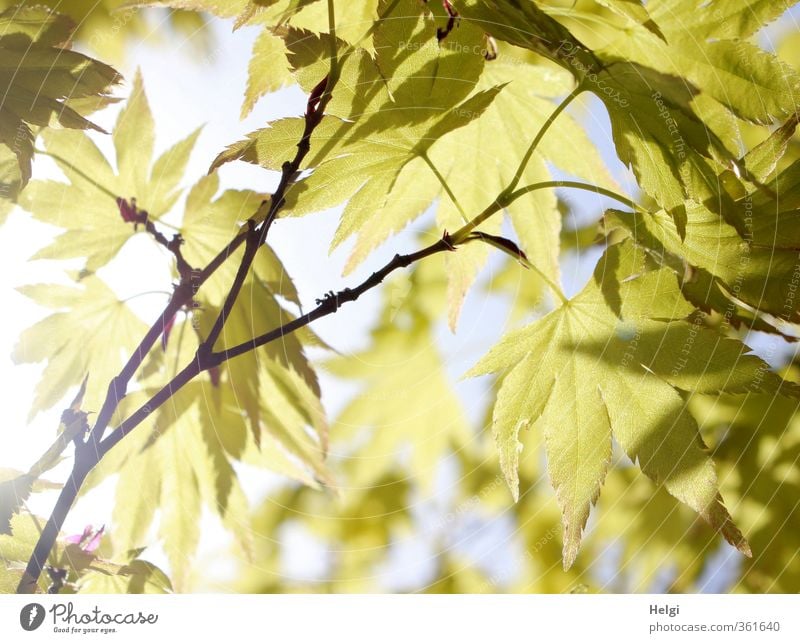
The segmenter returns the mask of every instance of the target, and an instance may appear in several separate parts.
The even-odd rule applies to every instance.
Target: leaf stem
[[[209,355],[209,367],[218,365],[228,360],[276,340],[307,325],[318,318],[326,316],[337,311],[342,304],[356,300],[366,291],[378,285],[391,273],[395,270],[437,253],[455,250],[457,246],[475,238],[470,236],[478,225],[516,199],[532,191],[550,188],[572,188],[595,192],[618,201],[636,210],[643,211],[638,205],[628,198],[601,187],[586,183],[571,181],[548,181],[529,185],[518,189],[504,200],[495,202],[453,234],[446,234],[443,238],[412,254],[398,255],[355,288],[346,288],[338,292],[326,295],[315,309],[273,330],[224,350]],[[561,289],[538,269],[533,263],[529,266],[540,274],[564,304],[568,301]]]
[[[569,301],[558,284],[552,280],[540,269],[534,263],[524,257],[521,260],[525,266],[531,269],[538,274],[541,279],[545,282],[553,294],[555,294],[561,302],[562,305],[566,305]]]
[[[334,0],[327,0],[327,7],[329,28],[330,40],[330,66],[328,76],[329,80],[328,87],[325,88],[327,93],[333,86],[338,79],[339,71],[339,65],[337,49],[337,43],[335,17]]]
[[[462,244],[466,239],[477,227],[491,216],[509,205],[524,195],[537,190],[552,188],[570,188],[593,192],[620,202],[637,211],[641,212],[646,211],[629,198],[597,185],[575,181],[561,180],[553,180],[528,185],[514,191],[507,195],[502,194],[489,206],[482,212],[453,234],[451,238],[454,245]]]
[[[579,83],[561,102],[555,109],[541,127],[537,133],[522,159],[514,176],[502,194],[508,194],[512,193],[521,180],[525,170],[533,154],[546,133],[558,117],[566,108],[584,89],[582,83]]]
[[[517,190],[511,194],[510,201],[513,201],[522,196],[528,193],[539,189],[548,188],[569,188],[592,192],[617,201],[625,205],[638,212],[646,213],[647,210],[638,205],[635,201],[625,196],[608,189],[592,184],[583,182],[566,180],[555,180],[553,181],[543,182],[526,186]]]
[[[462,219],[465,223],[469,221],[469,219],[454,193],[447,182],[446,178],[443,176],[427,154],[422,152],[421,157],[426,163],[440,183],[448,196],[457,209]]]

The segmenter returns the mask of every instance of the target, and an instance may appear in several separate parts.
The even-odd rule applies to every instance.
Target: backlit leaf
[[[645,256],[630,244],[609,247],[588,286],[569,303],[523,329],[508,334],[470,373],[501,372],[505,374],[494,409],[493,426],[505,475],[515,497],[518,492],[517,474],[520,431],[529,428],[543,431],[549,471],[563,514],[565,568],[574,561],[591,505],[597,500],[610,461],[612,436],[646,474],[700,514],[732,544],[748,554],[750,549],[721,503],[713,468],[693,420],[679,391],[693,392],[791,389],[758,358],[748,355],[747,347],[685,318],[692,309],[682,300],[675,275],[665,269],[649,270]]]

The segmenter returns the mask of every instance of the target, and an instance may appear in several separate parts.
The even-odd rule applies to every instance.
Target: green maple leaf
[[[673,216],[681,234],[685,223],[684,201],[688,198],[711,205],[723,200],[712,163],[732,164],[735,160],[723,141],[696,111],[694,101],[699,92],[691,81],[683,76],[680,69],[663,73],[661,65],[648,59],[645,64],[590,49],[562,25],[532,3],[500,3],[487,0],[467,0],[459,3],[468,19],[485,27],[492,35],[550,58],[572,73],[584,89],[595,94],[604,102],[611,120],[614,140],[620,160],[631,167],[641,187]],[[646,30],[638,30],[654,42],[664,45],[661,39]],[[724,213],[726,202],[716,206]]]
[[[31,162],[34,151],[34,126],[45,127],[56,124],[66,128],[102,130],[80,114],[87,111],[73,102],[83,99],[97,99],[96,106],[109,101],[108,90],[121,79],[119,74],[109,66],[69,49],[74,25],[71,20],[44,7],[28,7],[12,7],[0,13],[0,85],[3,89],[3,97],[0,103],[0,147],[1,184],[3,196],[15,196],[31,177]],[[16,159],[16,167],[12,163],[12,157]]]
[[[136,232],[133,226],[122,219],[116,198],[135,199],[139,208],[147,211],[152,219],[158,219],[171,209],[181,193],[180,181],[200,130],[166,150],[152,163],[155,125],[139,73],[134,80],[130,98],[118,118],[113,135],[116,158],[116,171],[91,139],[83,133],[70,131],[47,132],[44,137],[47,149],[70,182],[66,184],[56,181],[33,181],[20,198],[20,205],[37,219],[67,229],[50,244],[33,256],[37,259],[63,259],[86,257],[86,270],[95,271],[114,258],[122,247]],[[80,159],[79,164],[73,164],[72,159]]]
[[[131,353],[147,329],[145,325],[97,276],[89,275],[74,286],[47,284],[19,287],[20,291],[39,305],[58,310],[21,333],[12,356],[16,363],[34,363],[48,361],[36,388],[30,416],[51,407],[64,397],[70,387],[80,385],[85,375],[89,377],[83,403],[84,409],[99,409],[107,391],[108,383],[119,371],[123,363],[120,352]],[[121,350],[109,351],[109,346],[115,346]]]
[[[523,329],[511,332],[472,369],[471,375],[495,372],[505,373],[493,412],[493,426],[504,474],[516,499],[518,492],[519,434],[535,424],[543,431],[549,472],[563,515],[565,568],[573,564],[592,503],[596,503],[611,460],[612,436],[642,471],[700,514],[732,544],[749,555],[749,547],[720,500],[714,467],[681,392],[704,392],[760,390],[774,392],[789,388],[759,359],[748,354],[748,347],[686,318],[692,310],[681,295],[675,274],[665,269],[653,270],[644,254],[629,243],[609,247],[586,288],[565,305]]]
[[[287,336],[258,350],[240,356],[226,363],[223,370],[227,375],[227,385],[232,387],[237,406],[249,422],[255,445],[263,443],[261,435],[264,430],[289,453],[312,471],[317,480],[330,484],[332,479],[324,463],[327,446],[327,424],[320,400],[321,394],[316,373],[304,352],[304,343],[312,344],[318,341],[312,333],[306,332]],[[217,348],[239,344],[291,321],[293,317],[279,305],[261,281],[256,278],[245,283],[241,299],[234,308],[222,333]],[[207,331],[219,311],[207,304],[197,318],[201,336]]]
[[[712,166],[711,161],[728,163],[733,160],[724,145],[693,110],[690,104],[697,91],[689,84],[676,82],[676,78],[633,63],[623,62],[610,65],[598,75],[599,86],[612,88],[611,96],[598,91],[608,110],[612,125],[614,141],[619,158],[632,168],[642,189],[671,214],[682,237],[686,223],[685,200],[690,199],[711,205],[725,200],[726,194],[720,192],[717,175]]]
[[[773,218],[772,223],[763,221],[752,226],[751,240],[743,240],[734,227],[720,220],[719,216],[699,204],[686,202],[687,221],[683,240],[671,216],[664,211],[639,213],[635,217],[612,209],[606,214],[608,227],[622,227],[628,230],[636,242],[657,252],[664,251],[678,257],[690,265],[698,267],[717,279],[726,292],[753,308],[758,313],[766,313],[791,322],[800,321],[800,309],[794,299],[794,289],[797,257],[796,244],[789,234],[798,230],[790,218],[787,226],[781,226],[781,240],[775,242],[776,223],[782,220]],[[717,289],[716,285],[706,293],[695,291],[695,295],[708,300],[714,299]],[[701,280],[701,286],[709,284],[707,276]]]
[[[705,21],[687,20],[679,17],[694,13],[684,1],[683,6],[671,7],[659,6],[655,18],[664,31],[665,39],[660,39],[647,32],[637,33],[635,37],[613,39],[596,53],[603,59],[622,59],[641,64],[670,75],[684,78],[733,112],[737,117],[751,122],[767,124],[793,113],[800,98],[800,76],[790,67],[771,54],[744,39],[742,33],[737,32],[731,37],[721,37],[719,30],[710,30]]]
[[[726,186],[731,186],[733,195],[738,197],[733,212],[737,229],[745,229],[745,237],[759,253],[767,254],[774,248],[776,268],[780,258],[785,257],[800,248],[800,219],[797,215],[800,202],[797,195],[800,184],[800,161],[795,160],[781,170],[779,166],[795,134],[800,114],[795,114],[742,157],[741,163],[748,171],[748,178],[753,180],[732,181],[729,170],[722,173],[719,178]],[[785,276],[790,282],[794,276],[787,272]],[[788,297],[790,290],[784,291],[784,297]],[[792,314],[780,316],[792,318]]]
[[[378,244],[422,213],[442,189],[425,159],[430,149],[449,133],[480,117],[502,88],[496,86],[474,93],[485,59],[473,53],[482,49],[485,38],[480,30],[466,25],[451,35],[453,39],[447,46],[438,46],[435,23],[421,17],[418,10],[403,3],[393,3],[374,32],[377,53],[374,61],[365,50],[357,50],[343,58],[340,80],[327,111],[328,115],[315,131],[307,164],[315,170],[287,192],[286,208],[293,216],[324,210],[347,202],[332,247],[357,234],[357,241],[346,270],[351,270]],[[264,130],[257,131],[219,156],[212,167],[238,158],[272,169],[279,169],[302,134],[304,119],[281,119]],[[302,87],[308,91],[327,75],[330,37],[292,31],[286,36],[290,59]]]

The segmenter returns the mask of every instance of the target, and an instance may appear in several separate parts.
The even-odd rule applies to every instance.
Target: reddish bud
[[[138,214],[135,205],[120,197],[116,197],[116,203],[119,209],[120,214],[123,220],[128,223],[134,223],[138,222]]]
[[[208,369],[208,370],[212,386],[216,388],[219,387],[221,374],[219,366],[215,366]]]
[[[72,535],[65,538],[65,542],[69,544],[77,544],[83,552],[93,553],[99,546],[105,528],[103,525],[99,530],[95,530],[91,525],[87,525],[81,534]]]
[[[163,331],[161,338],[162,350],[166,352],[169,336],[171,331],[174,326],[176,320],[176,316],[174,313],[171,318],[165,323]]]

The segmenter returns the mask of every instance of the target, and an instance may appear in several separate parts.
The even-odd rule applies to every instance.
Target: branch
[[[172,383],[157,393],[158,405],[140,414],[138,410],[130,419],[139,417],[134,426],[199,373],[209,367],[205,356],[213,352],[213,346],[233,307],[259,247],[265,242],[270,226],[285,203],[286,190],[296,181],[302,162],[310,150],[310,138],[323,117],[325,109],[332,97],[332,90],[338,78],[338,63],[334,42],[329,74],[313,89],[308,99],[305,116],[305,127],[294,158],[284,164],[280,183],[268,202],[264,200],[248,225],[248,230],[238,235],[199,274],[188,266],[180,253],[180,239],[178,235],[170,242],[152,225],[146,212],[137,210],[134,202],[130,204],[121,199],[117,200],[121,215],[127,220],[144,224],[157,241],[169,249],[176,257],[181,280],[162,314],[148,331],[119,374],[110,382],[108,391],[95,425],[85,441],[76,440],[75,461],[70,479],[63,489],[29,560],[17,589],[18,593],[35,592],[44,563],[51,552],[67,514],[88,474],[100,461],[110,447],[102,448],[102,437],[121,399],[126,395],[128,384],[157,340],[164,332],[168,323],[181,308],[191,301],[195,292],[243,242],[247,241],[247,247],[233,284],[209,335],[198,349],[195,360],[173,379]],[[329,17],[332,29],[334,24],[333,3],[329,2]],[[117,428],[114,445],[126,434]],[[251,222],[258,219],[265,213],[263,221],[258,228]]]
[[[155,241],[167,249],[175,258],[179,275],[183,278],[193,271],[184,258],[180,249],[183,242],[182,236],[178,232],[170,239],[166,238],[156,227],[150,218],[148,212],[137,207],[136,198],[132,197],[130,201],[116,196],[115,200],[122,218],[126,222],[135,224],[133,229],[137,229],[139,225],[143,225],[148,233],[153,237]]]
[[[603,188],[589,184],[569,181],[548,181],[529,185],[519,189],[502,202],[495,202],[453,234],[444,233],[442,238],[417,252],[403,255],[397,254],[394,258],[356,287],[329,293],[317,301],[318,306],[307,313],[268,332],[221,351],[198,351],[196,357],[164,387],[113,431],[98,447],[101,458],[149,415],[200,372],[216,367],[229,360],[272,342],[308,325],[319,318],[335,313],[343,304],[357,300],[364,293],[382,283],[384,279],[397,269],[406,267],[429,256],[446,251],[454,251],[458,246],[476,239],[474,229],[483,221],[525,194],[538,190],[557,187],[568,187],[596,192],[640,209],[632,200]],[[564,304],[567,300],[555,284],[544,278]]]
[[[434,254],[455,249],[450,236],[445,234],[440,240],[414,253],[398,255],[354,289],[346,288],[338,293],[330,293],[318,301],[318,308],[270,332],[255,338],[251,341],[222,352],[209,354],[205,357],[198,355],[166,385],[121,424],[93,450],[90,457],[77,457],[81,451],[76,452],[75,466],[57,501],[56,505],[41,534],[16,593],[35,593],[39,576],[46,560],[49,556],[62,524],[88,473],[106,454],[137,426],[201,372],[293,332],[319,318],[336,312],[344,303],[358,299],[365,292],[379,285],[391,273]]]
[[[332,89],[338,77],[338,65],[335,48],[335,32],[332,47],[331,67],[329,74],[312,89],[306,106],[304,131],[297,145],[297,150],[293,160],[283,163],[280,183],[268,201],[263,201],[256,214],[255,221],[265,212],[264,220],[259,227],[255,227],[252,218],[248,223],[248,230],[245,236],[246,244],[245,252],[230,290],[208,336],[198,349],[197,356],[200,360],[213,352],[213,348],[233,308],[260,246],[265,243],[269,230],[277,215],[284,205],[286,192],[296,181],[303,161],[310,150],[310,140],[313,133],[322,120],[326,106],[332,97]],[[329,2],[329,15],[332,29],[334,29],[332,2]]]
[[[248,227],[245,237],[245,250],[232,285],[209,333],[198,349],[198,356],[212,351],[214,345],[231,313],[251,266],[260,244],[261,233],[256,227],[252,219],[248,223]]]
[[[117,203],[122,217],[127,221],[144,224],[156,241],[168,248],[175,255],[181,280],[167,305],[123,368],[119,375],[110,382],[107,395],[87,444],[98,458],[103,456],[97,452],[97,447],[121,399],[125,397],[129,382],[174,315],[184,306],[190,303],[195,293],[220,266],[246,241],[250,240],[232,286],[208,336],[198,350],[198,356],[214,351],[213,347],[228,318],[251,266],[258,248],[265,242],[270,227],[285,202],[285,192],[295,181],[301,164],[310,149],[310,138],[322,119],[325,108],[332,97],[332,85],[329,74],[310,93],[305,114],[306,124],[293,161],[284,162],[281,181],[269,201],[263,201],[248,223],[247,229],[238,235],[199,273],[185,262],[180,251],[182,240],[178,234],[168,241],[155,227],[149,219],[147,212],[138,210],[134,199],[129,203],[117,197]],[[255,232],[252,221],[265,217],[261,225]]]
[[[436,242],[416,252],[403,255],[398,254],[390,261],[360,284],[353,288],[346,288],[336,293],[330,292],[317,301],[317,307],[305,314],[273,330],[258,336],[248,341],[210,355],[211,362],[210,366],[217,366],[224,362],[281,338],[303,327],[320,318],[336,312],[343,304],[357,300],[364,293],[382,283],[384,279],[397,269],[407,267],[429,256],[446,251],[453,251],[457,248],[452,241],[452,237],[446,233]]]
[[[524,195],[537,190],[552,188],[569,188],[591,191],[618,201],[637,211],[643,210],[635,202],[628,198],[601,187],[590,184],[572,181],[546,181],[525,186],[513,192],[506,198],[497,200],[482,212],[451,235],[447,233],[438,241],[414,253],[405,255],[396,255],[392,260],[357,287],[344,289],[336,293],[330,293],[321,300],[317,300],[318,306],[304,315],[278,328],[256,337],[248,341],[209,355],[210,366],[217,366],[223,362],[255,349],[307,325],[313,321],[337,311],[342,304],[356,300],[366,291],[380,284],[387,276],[398,268],[405,267],[424,258],[443,251],[451,251],[463,244],[476,239],[492,236],[474,232],[476,228],[488,218]],[[533,268],[546,282],[563,303],[568,302],[560,289],[520,252],[520,258],[525,260],[525,265]]]

